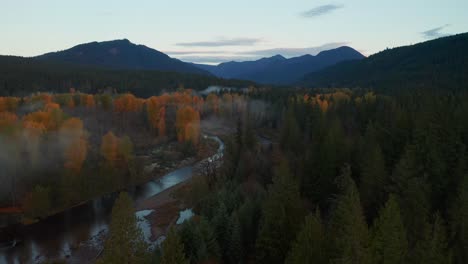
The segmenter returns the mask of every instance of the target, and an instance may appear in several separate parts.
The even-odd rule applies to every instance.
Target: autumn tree
[[[195,145],[197,145],[199,141],[200,133],[200,118],[199,113],[189,106],[187,106],[178,110],[176,116],[176,125],[177,137],[179,142],[191,142]]]
[[[83,128],[83,123],[80,119],[76,118],[70,118],[63,123],[60,129],[60,138],[64,148],[65,168],[69,169],[76,174],[80,174],[79,173],[86,158],[88,145],[87,143],[86,134]]]
[[[211,93],[207,96],[206,100],[206,104],[208,108],[209,112],[213,113],[214,114],[218,114],[219,112],[219,99],[217,95],[213,93]]]
[[[111,166],[113,166],[117,162],[119,153],[118,152],[119,139],[110,131],[107,134],[102,137],[102,141],[100,150],[102,155]]]
[[[159,97],[154,96],[147,99],[146,104],[147,116],[151,126],[151,128],[158,131],[158,136],[163,138],[166,134],[166,108],[165,104],[167,104]]]

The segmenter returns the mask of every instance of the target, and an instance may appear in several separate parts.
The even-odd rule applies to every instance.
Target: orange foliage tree
[[[46,129],[44,124],[30,120],[23,120],[23,131],[24,141],[25,145],[23,146],[27,149],[26,153],[29,154],[29,159],[31,163],[31,167],[36,165],[39,158],[40,140],[40,136],[45,133]]]
[[[181,108],[177,111],[176,118],[176,125],[177,137],[179,142],[186,142],[191,141],[195,145],[197,145],[199,141],[200,131],[200,118],[199,113],[189,106],[184,106],[186,107]]]
[[[83,123],[80,119],[76,118],[70,118],[65,121],[60,128],[60,139],[62,142],[64,149],[64,154],[65,162],[64,167],[71,170],[77,174],[81,171],[82,166],[86,158],[88,145],[85,132],[83,128]]]
[[[147,99],[146,103],[147,107],[146,107],[148,119],[152,128],[158,131],[158,135],[161,137],[165,136],[166,132],[165,115],[166,111],[165,106],[165,102],[159,97],[154,96]]]
[[[110,130],[107,134],[102,137],[102,141],[100,150],[102,155],[109,164],[113,166],[117,162],[118,158],[118,152],[119,138],[114,135]]]
[[[126,112],[136,112],[141,110],[142,109],[143,101],[140,99],[136,98],[133,94],[127,93],[114,100],[114,111],[123,113]]]
[[[81,94],[80,97],[81,105],[86,107],[87,108],[94,108],[95,106],[95,102],[94,97],[93,95],[85,94]]]
[[[107,163],[113,167],[117,167],[117,166],[121,167],[128,166],[129,161],[133,158],[133,145],[129,137],[127,136],[120,138],[116,136],[110,131],[102,137],[101,150],[101,154],[107,162]]]
[[[6,111],[11,112],[15,112],[18,106],[19,98],[15,97],[0,97],[0,112],[4,112]]]
[[[217,95],[213,93],[211,93],[207,96],[206,100],[206,103],[208,107],[208,110],[212,112],[213,113],[217,114],[219,111],[219,99]]]
[[[16,123],[18,118],[17,118],[16,114],[8,112],[0,112],[0,131],[4,131],[4,130],[12,127]]]

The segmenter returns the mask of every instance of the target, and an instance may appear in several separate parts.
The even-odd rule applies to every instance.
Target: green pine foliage
[[[371,263],[380,264],[392,264],[405,263],[408,252],[408,244],[406,236],[406,231],[402,221],[399,206],[394,195],[391,195],[384,207],[379,212],[378,218],[375,220],[371,230]]]
[[[148,263],[148,257],[147,246],[142,232],[137,225],[137,219],[134,212],[133,202],[127,193],[122,192],[117,199],[112,210],[112,215],[108,238],[105,243],[104,254],[98,263],[136,263]]]
[[[290,247],[291,241],[293,241],[302,221],[304,214],[300,197],[299,187],[295,180],[291,175],[287,164],[284,161],[277,170],[277,174],[274,177],[273,184],[269,186],[268,194],[264,202],[262,213],[262,220],[256,245],[256,257],[258,263],[283,263]]]
[[[161,264],[187,264],[190,262],[186,258],[184,251],[184,245],[181,240],[176,230],[172,226],[167,235],[167,236],[162,245],[162,249]]]
[[[287,264],[311,264],[313,263],[322,264],[328,263],[328,256],[326,250],[326,235],[318,208],[315,214],[309,214],[305,219],[305,221],[291,249],[285,262]]]
[[[331,247],[332,251],[332,263],[370,263],[368,226],[365,221],[363,211],[360,202],[359,193],[355,184],[351,177],[351,173],[349,165],[345,165],[342,170],[341,174],[337,180],[341,193],[337,196],[330,223],[330,234],[332,237]]]

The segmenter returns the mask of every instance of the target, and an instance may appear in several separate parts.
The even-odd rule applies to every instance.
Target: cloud
[[[257,44],[257,43],[262,41],[258,38],[221,38],[220,39],[212,41],[189,42],[177,43],[176,44],[177,46],[192,47],[211,47],[230,46],[245,46]]]
[[[270,49],[256,50],[245,52],[242,54],[250,55],[254,55],[259,57],[266,56],[271,56],[275,55],[280,54],[286,57],[293,57],[300,56],[306,54],[315,55],[322,51],[327,50],[334,49],[349,44],[346,42],[331,42],[333,43],[328,43],[318,46],[313,47],[297,48],[280,48]]]
[[[212,50],[208,51],[196,50],[165,50],[164,53],[171,55],[186,55],[205,54],[223,54],[230,53],[230,52],[222,50]]]
[[[451,26],[448,24],[441,26],[427,30],[428,31],[421,32],[421,33],[424,37],[429,39],[432,38],[437,38],[444,37],[450,35],[450,34],[439,32],[444,29],[446,29],[444,28]]]
[[[229,56],[182,56],[177,59],[179,59],[186,62],[189,62],[207,64],[218,64],[223,62],[234,61],[248,61],[257,59],[257,57],[253,56],[231,55]]]
[[[184,61],[199,63],[218,64],[222,62],[233,61],[243,61],[256,60],[265,57],[270,57],[279,54],[287,58],[301,56],[307,54],[315,55],[322,51],[333,49],[350,44],[346,42],[331,42],[319,46],[299,48],[291,47],[268,49],[262,49],[242,51],[217,50],[211,51],[199,51],[195,50],[179,51],[165,51],[168,55],[176,57]]]
[[[302,17],[309,18],[313,18],[327,14],[332,12],[338,9],[340,9],[344,7],[343,5],[327,4],[325,5],[323,5],[315,7],[307,11],[303,12],[300,14]]]

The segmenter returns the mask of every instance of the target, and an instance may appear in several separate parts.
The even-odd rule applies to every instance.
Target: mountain
[[[207,75],[188,73],[146,70],[111,69],[93,66],[89,66],[29,58],[10,56],[0,56],[0,96],[23,96],[28,95],[33,92],[68,92],[70,88],[74,88],[81,92],[90,93],[97,93],[103,89],[108,88],[114,89],[118,92],[130,92],[141,97],[146,97],[159,94],[165,91],[169,92],[174,91],[181,87],[191,88],[195,90],[203,90],[210,86],[247,87],[254,84],[248,81],[230,80],[226,80],[218,78],[212,75]]]
[[[307,55],[287,59],[280,55],[275,56],[254,61],[238,62],[230,62],[222,63],[216,66],[204,65],[197,64],[196,66],[209,72],[219,77],[226,78],[232,78],[249,80],[261,83],[270,84],[291,84],[301,79],[305,74],[319,70],[342,61],[351,60],[358,60],[365,57],[357,51],[349,47],[345,46],[338,48],[321,52],[315,56]]]
[[[216,66],[208,65],[197,64],[196,66],[208,71],[216,76],[224,78],[235,78],[239,76],[246,76],[254,72],[262,71],[272,66],[277,63],[287,60],[287,59],[280,55],[278,55],[268,58],[264,58],[254,61],[236,62],[232,61],[230,62],[222,63]]]
[[[63,51],[49,53],[35,57],[38,60],[82,65],[103,67],[107,68],[118,69],[151,70],[203,74],[208,75],[208,72],[192,65],[170,57],[163,53],[143,45],[137,45],[132,43],[126,39],[122,40],[117,40],[101,42],[94,42],[78,45]]]
[[[418,44],[390,49],[380,52],[360,61],[343,62],[322,70],[310,73],[305,76],[301,84],[311,87],[358,87],[388,89],[425,88],[448,89],[468,89],[468,33],[464,33],[423,42]]]

